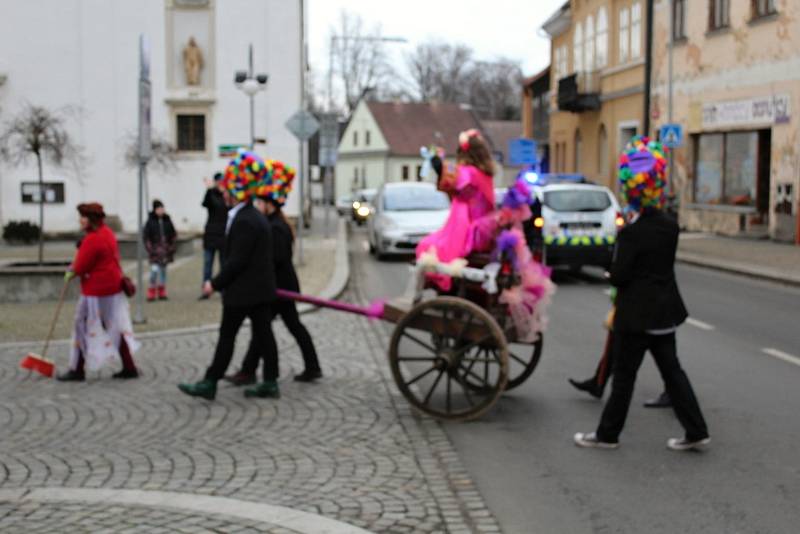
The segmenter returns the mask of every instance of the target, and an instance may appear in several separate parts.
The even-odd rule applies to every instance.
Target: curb
[[[349,280],[350,272],[349,259],[347,243],[347,224],[341,216],[338,220],[337,240],[334,272],[326,288],[318,296],[324,299],[334,299],[340,295],[346,287]],[[219,324],[208,324],[196,326],[140,333],[135,334],[137,339],[149,339],[173,335],[186,335],[211,332],[219,329]],[[41,343],[38,339],[29,341],[24,341],[0,343],[0,349],[25,349]],[[302,302],[298,307],[298,313],[303,314],[309,313],[319,310],[316,306]],[[51,345],[68,344],[70,339],[52,340]]]
[[[753,267],[749,265],[740,263],[710,259],[700,255],[678,251],[676,255],[677,261],[685,264],[702,267],[719,271],[748,277],[793,286],[800,287],[800,276],[795,277],[773,269]]]

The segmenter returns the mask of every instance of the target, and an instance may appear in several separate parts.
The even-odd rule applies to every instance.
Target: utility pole
[[[668,123],[673,124],[673,54],[674,44],[675,22],[675,5],[674,0],[669,0],[669,6],[670,12],[669,17],[670,21],[669,28],[668,70]],[[675,194],[673,182],[674,178],[674,149],[669,151],[669,175],[667,187],[668,198],[672,198]]]
[[[305,148],[307,141],[299,138],[299,186],[298,190],[300,198],[300,207],[298,221],[297,242],[298,240],[298,264],[303,267],[304,264],[303,234],[305,221],[305,207],[304,184],[305,178]],[[306,69],[305,46],[305,12],[304,8],[305,0],[299,0],[300,38],[299,46],[300,66],[300,109],[306,111]]]
[[[147,40],[144,35],[140,35],[139,41],[140,57],[139,87],[138,152],[139,166],[138,189],[137,224],[137,290],[133,323],[140,324],[147,322],[143,310],[144,290],[144,277],[143,273],[144,251],[143,231],[144,187],[146,179],[146,168],[151,155],[151,87],[149,75],[150,66],[149,47]]]
[[[646,5],[646,47],[644,91],[644,124],[643,135],[650,137],[650,131],[651,119],[650,115],[651,95],[652,52],[653,44],[653,17],[654,15],[653,0],[647,0]]]

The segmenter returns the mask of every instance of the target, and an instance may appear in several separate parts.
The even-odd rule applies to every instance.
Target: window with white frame
[[[601,7],[598,12],[597,16],[595,54],[595,59],[597,68],[602,68],[607,66],[608,58],[608,26],[607,15],[605,7]]]
[[[584,71],[583,54],[583,26],[582,22],[578,22],[575,26],[573,37],[573,72],[577,73]]]
[[[641,55],[642,33],[642,14],[641,3],[637,2],[632,5],[630,15],[631,20],[630,29],[630,55],[632,59],[638,59]]]
[[[568,73],[568,50],[566,45],[562,45],[558,50],[560,52],[558,64],[559,74],[559,78],[565,77]]]
[[[619,63],[626,63],[629,58],[630,26],[630,22],[629,18],[630,14],[629,8],[625,7],[619,10],[619,17],[618,54],[618,59]]]
[[[585,70],[588,71],[593,71],[595,67],[595,48],[594,19],[592,15],[589,15],[585,22],[584,56]]]

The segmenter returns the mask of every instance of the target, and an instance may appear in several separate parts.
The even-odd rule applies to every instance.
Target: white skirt
[[[122,291],[114,295],[100,297],[81,295],[76,309],[69,366],[73,371],[77,368],[79,357],[83,356],[87,371],[98,371],[110,361],[120,359],[119,348],[122,338],[126,343],[132,355],[138,350],[139,344],[134,337],[127,298]]]

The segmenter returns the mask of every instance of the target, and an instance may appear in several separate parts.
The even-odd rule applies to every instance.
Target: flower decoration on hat
[[[480,133],[476,128],[471,128],[460,133],[458,138],[459,146],[462,151],[465,151],[469,149],[469,143],[471,138],[475,137],[482,138]]]
[[[662,209],[665,201],[665,195],[666,179],[665,174],[667,162],[665,157],[666,148],[660,143],[643,136],[634,136],[626,146],[619,159],[618,170],[618,178],[622,197],[632,210],[639,212],[646,208]]]
[[[255,194],[260,198],[270,200],[280,206],[284,205],[288,196],[292,189],[292,185],[296,172],[294,168],[286,165],[282,162],[277,160],[268,160],[265,162],[266,172],[264,177],[257,187]]]
[[[262,183],[267,172],[267,168],[264,162],[259,156],[252,152],[240,149],[236,157],[230,162],[225,171],[223,182],[225,187],[231,195],[239,201],[246,201],[256,194],[257,187]]]

